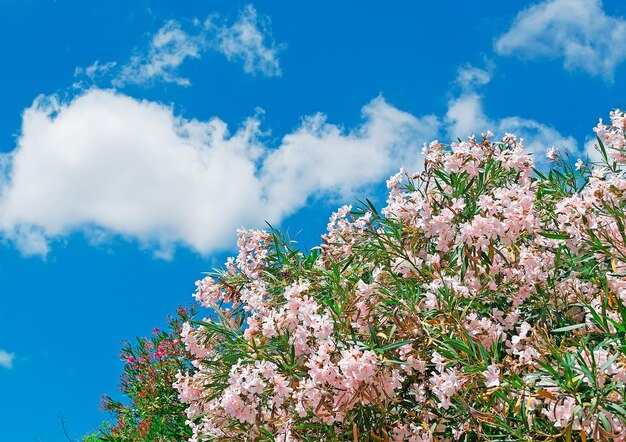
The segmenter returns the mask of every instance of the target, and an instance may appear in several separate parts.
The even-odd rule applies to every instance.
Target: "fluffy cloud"
[[[494,67],[492,63],[488,63],[487,69],[478,68],[468,63],[457,70],[457,74],[456,83],[464,90],[471,90],[479,86],[483,86],[490,82],[492,73]]]
[[[461,84],[462,90],[460,94],[449,101],[448,108],[444,121],[449,139],[455,139],[471,133],[477,134],[491,130],[500,136],[507,132],[515,134],[526,139],[526,148],[535,154],[535,161],[543,161],[546,149],[552,146],[556,146],[563,150],[578,152],[578,145],[574,138],[560,134],[557,130],[547,125],[531,119],[515,116],[498,119],[492,119],[485,114],[482,95],[476,90],[476,86],[487,84],[490,79],[490,74],[486,71],[467,64],[457,72],[457,83]],[[471,82],[466,79],[476,79]]]
[[[98,61],[85,68],[80,67],[75,70],[75,77],[88,79],[89,84],[98,83],[102,79],[110,79],[112,85],[119,88],[129,84],[152,85],[161,82],[173,83],[182,86],[190,86],[190,80],[180,75],[179,69],[188,59],[199,59],[207,50],[222,53],[229,61],[242,62],[244,71],[249,74],[261,74],[267,76],[281,76],[279,54],[285,45],[276,43],[273,38],[269,18],[259,14],[252,5],[248,5],[241,11],[237,20],[230,24],[221,15],[213,14],[203,23],[196,19],[186,28],[177,20],[168,20],[152,37],[146,49],[137,50],[127,63],[121,64],[114,62],[102,63]]]
[[[269,200],[284,213],[290,212],[292,207],[301,207],[306,201],[307,197],[318,193],[348,195],[363,185],[380,181],[400,166],[418,168],[420,147],[425,142],[437,136],[440,122],[432,115],[417,118],[390,105],[379,96],[363,108],[364,125],[346,133],[338,126],[327,123],[323,114],[305,118],[299,129],[283,138],[281,146],[270,154],[264,163],[261,177]]]
[[[268,76],[281,76],[278,54],[283,46],[275,43],[272,38],[272,33],[269,24],[269,18],[260,16],[252,5],[247,5],[240,15],[239,20],[231,26],[215,26],[212,20],[207,21],[206,28],[215,31],[215,47],[230,60],[239,60],[243,61],[245,72],[253,74],[258,72]]]
[[[13,367],[13,362],[15,355],[14,353],[10,353],[2,349],[0,349],[0,367],[4,367],[10,369]]]
[[[50,241],[76,231],[104,230],[153,248],[164,257],[180,244],[204,254],[230,245],[235,227],[261,225],[263,219],[275,223],[304,205],[310,197],[348,193],[363,185],[381,181],[415,153],[414,145],[437,135],[437,118],[430,116],[418,118],[396,109],[379,97],[364,107],[362,126],[347,131],[325,121],[323,114],[305,118],[301,126],[283,138],[278,146],[264,145],[258,117],[249,118],[231,135],[222,119],[214,118],[208,121],[189,120],[174,115],[172,109],[153,102],[137,100],[113,91],[93,89],[67,103],[59,103],[49,98],[40,98],[24,112],[21,135],[15,150],[3,158],[5,176],[0,195],[0,229],[23,253],[46,255]]]
[[[511,131],[531,141],[527,147],[542,159],[547,148],[553,145],[575,152],[578,148],[575,140],[540,122],[516,116],[494,119],[486,115],[478,88],[489,83],[491,71],[465,65],[457,73],[458,94],[449,101],[447,112],[440,118],[434,115],[416,116],[397,109],[379,96],[362,108],[362,124],[350,129],[328,122],[324,114],[303,117],[301,124],[273,145],[269,143],[258,115],[250,117],[231,133],[220,118],[201,121],[176,116],[171,108],[155,102],[135,99],[115,91],[93,88],[66,102],[59,102],[53,97],[40,97],[24,112],[21,133],[13,152],[0,156],[0,234],[11,241],[26,255],[47,255],[51,242],[78,231],[97,243],[116,235],[154,250],[157,256],[169,257],[178,245],[207,254],[230,246],[236,227],[262,227],[265,220],[275,224],[316,198],[353,198],[355,192],[368,185],[381,182],[400,167],[419,168],[421,143],[437,138],[448,140],[491,129],[499,135]]]
[[[191,82],[186,78],[180,77],[177,72],[178,67],[188,58],[198,58],[203,48],[204,42],[202,35],[191,35],[183,30],[178,22],[170,20],[153,36],[146,53],[133,54],[129,63],[123,66],[117,77],[113,79],[113,84],[118,87],[128,84],[148,84],[157,80],[175,83],[182,86],[188,86]]]
[[[517,55],[523,58],[550,57],[555,58],[562,56],[566,69],[581,69],[593,75],[601,76],[610,80],[616,68],[626,57],[626,20],[608,15],[603,9],[601,0],[548,0],[530,7],[519,13],[510,29],[496,41],[495,48],[498,53],[504,55]]]

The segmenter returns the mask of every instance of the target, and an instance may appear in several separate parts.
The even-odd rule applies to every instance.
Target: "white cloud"
[[[468,63],[457,69],[457,75],[456,82],[460,85],[463,90],[469,90],[489,83],[491,79],[493,69],[493,65],[490,63],[486,69],[478,68]]]
[[[180,244],[204,254],[230,246],[235,229],[242,226],[262,226],[264,220],[276,223],[305,204],[312,197],[350,193],[361,186],[381,181],[415,154],[414,145],[434,137],[437,132],[437,119],[433,117],[416,118],[395,108],[379,97],[363,108],[363,125],[347,131],[326,121],[322,115],[305,118],[301,126],[283,138],[277,147],[262,144],[259,117],[249,118],[231,135],[222,119],[214,118],[208,121],[189,120],[174,115],[172,109],[153,102],[137,100],[112,91],[93,89],[65,104],[44,98],[38,99],[23,115],[22,131],[15,150],[1,159],[8,164],[0,196],[0,230],[25,254],[46,255],[51,241],[75,232],[107,232],[140,242],[166,257]]]
[[[75,77],[79,77],[83,75],[90,79],[91,81],[95,81],[97,77],[102,76],[117,66],[117,62],[110,62],[102,63],[98,60],[97,60],[89,66],[85,68],[79,67],[76,68],[74,73]]]
[[[281,76],[279,54],[285,45],[276,43],[273,38],[269,17],[259,14],[252,5],[248,5],[241,11],[237,20],[230,24],[220,15],[214,13],[202,24],[196,18],[185,28],[177,20],[168,20],[152,37],[146,49],[137,50],[127,63],[108,62],[104,63],[97,61],[85,68],[79,67],[75,69],[75,77],[88,77],[87,84],[91,85],[101,78],[109,78],[113,86],[119,88],[129,84],[152,85],[158,82],[173,83],[182,86],[190,86],[190,80],[179,73],[180,68],[188,59],[199,59],[206,51],[215,51],[221,53],[230,61],[242,62],[244,71],[249,74],[261,74],[267,76]],[[82,81],[78,81],[75,86],[80,87],[84,86]]]
[[[191,35],[181,29],[181,25],[174,20],[169,20],[152,38],[147,53],[132,56],[130,62],[123,66],[117,77],[113,80],[113,84],[118,87],[128,84],[148,84],[157,80],[175,83],[182,86],[188,86],[191,81],[178,75],[177,70],[182,63],[188,58],[199,58],[204,44],[202,35]]]
[[[451,100],[448,105],[448,110],[445,117],[445,121],[448,129],[447,131],[449,139],[454,140],[459,137],[463,138],[469,134],[485,132],[489,129],[493,130],[493,123],[488,120],[484,113],[483,108],[482,97],[475,92],[461,94],[460,96]]]
[[[228,60],[239,60],[243,61],[245,72],[253,74],[258,72],[268,76],[281,76],[281,70],[278,59],[278,55],[283,45],[277,45],[273,40],[268,17],[259,16],[253,5],[247,5],[241,13],[238,21],[231,26],[215,26],[212,20],[207,21],[208,29],[215,28],[216,34],[215,44],[218,51],[224,54]]]
[[[527,150],[534,153],[535,161],[540,162],[545,160],[544,155],[547,149],[554,145],[563,150],[567,150],[574,153],[578,151],[578,145],[573,137],[560,134],[557,130],[547,125],[534,120],[516,116],[512,116],[499,119],[492,119],[485,114],[482,95],[477,92],[472,86],[485,85],[485,81],[464,82],[462,79],[474,76],[477,68],[467,65],[457,72],[457,82],[465,86],[459,96],[450,100],[444,121],[446,126],[447,134],[450,139],[462,138],[470,134],[479,134],[490,130],[501,136],[508,132],[513,133],[525,139],[525,146]],[[490,80],[485,76],[478,76],[480,78]]]
[[[591,74],[611,80],[616,67],[626,59],[626,20],[608,15],[603,9],[601,0],[547,0],[526,9],[519,13],[510,29],[495,42],[495,50],[502,55],[515,55],[529,59],[541,57],[563,58],[566,69],[581,69]]]
[[[302,206],[309,195],[321,193],[328,194],[350,195],[361,186],[380,181],[401,166],[418,168],[420,149],[423,143],[438,136],[439,120],[432,115],[419,118],[395,108],[379,96],[362,109],[365,124],[347,133],[337,126],[326,122],[324,115],[320,114],[304,119],[299,129],[283,138],[280,148],[272,152],[265,161],[261,175],[269,200],[284,213],[291,212],[290,208]]]
[[[2,349],[0,349],[0,367],[4,367],[10,369],[13,367],[13,362],[15,357],[15,353],[10,353]]]
[[[14,151],[0,156],[0,234],[11,241],[26,255],[47,255],[52,241],[63,239],[73,232],[83,232],[94,245],[118,235],[152,249],[157,257],[169,258],[179,245],[206,254],[231,246],[237,227],[263,227],[263,220],[275,224],[316,198],[353,198],[355,192],[368,185],[381,182],[401,166],[411,169],[420,167],[420,145],[435,138],[454,139],[491,129],[499,135],[512,131],[531,142],[526,146],[542,160],[546,149],[552,145],[575,152],[578,146],[573,138],[561,135],[556,129],[531,119],[514,116],[495,120],[485,114],[482,95],[476,89],[490,81],[491,71],[465,65],[457,73],[458,94],[450,100],[446,114],[442,118],[432,115],[418,117],[393,107],[379,96],[362,108],[362,124],[350,129],[328,122],[323,114],[304,117],[300,125],[276,143],[269,144],[258,115],[248,118],[232,133],[220,118],[201,121],[176,116],[171,108],[155,102],[138,100],[112,90],[93,89],[85,91],[69,102],[59,102],[56,97],[40,97],[24,112],[21,133]]]

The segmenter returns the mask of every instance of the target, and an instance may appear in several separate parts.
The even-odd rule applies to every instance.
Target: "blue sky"
[[[95,428],[104,417],[98,409],[100,393],[115,394],[122,365],[118,357],[121,340],[147,334],[178,306],[190,303],[195,281],[232,253],[237,227],[262,227],[265,220],[292,232],[306,247],[315,245],[333,208],[366,196],[381,204],[385,179],[400,167],[417,167],[421,144],[434,139],[449,140],[492,129],[495,133],[516,132],[539,159],[552,144],[577,156],[593,155],[591,128],[614,107],[624,107],[626,80],[626,4],[615,0],[552,0],[530,3],[518,1],[360,2],[225,1],[79,0],[0,0],[0,36],[3,68],[0,72],[0,165],[0,441],[62,441],[61,415],[73,439]]]

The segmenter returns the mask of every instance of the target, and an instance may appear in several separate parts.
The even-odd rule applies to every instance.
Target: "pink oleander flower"
[[[486,380],[484,383],[487,388],[496,387],[500,385],[500,370],[498,366],[492,364],[487,367],[487,369],[482,373]]]
[[[584,164],[582,160],[583,159],[578,158],[575,164],[576,171],[577,170],[581,170],[583,168]]]
[[[557,156],[559,152],[559,151],[556,147],[552,146],[547,150],[546,155],[548,161],[552,162],[556,162],[557,160]]]

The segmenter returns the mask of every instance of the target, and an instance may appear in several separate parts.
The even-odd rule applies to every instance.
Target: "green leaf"
[[[587,324],[583,323],[579,323],[581,324],[576,324],[559,328],[551,330],[552,333],[558,333],[565,332],[581,328],[585,326]]]
[[[264,435],[268,437],[270,441],[274,442],[275,440],[273,434],[266,429],[264,428],[259,428],[259,431]]]
[[[389,351],[390,350],[409,344],[413,342],[413,340],[402,340],[404,341],[399,341],[385,346],[378,349],[377,350],[381,352]]]
[[[607,401],[604,405],[605,408],[613,410],[616,414],[621,415],[622,419],[626,419],[626,410],[622,406],[618,404],[613,402]]]
[[[562,233],[549,232],[543,231],[544,232],[540,232],[540,235],[550,239],[562,240],[571,239],[569,235]]]
[[[379,214],[376,208],[372,202],[367,198],[366,199],[367,204],[374,215],[379,216]]]

